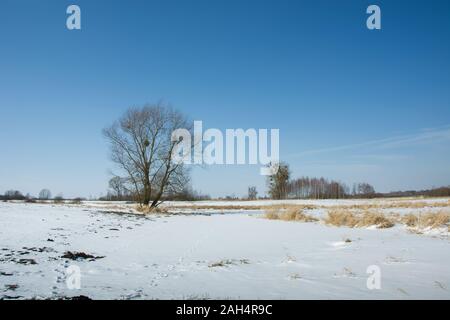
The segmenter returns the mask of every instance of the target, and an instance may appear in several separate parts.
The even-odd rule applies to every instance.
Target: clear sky
[[[426,188],[450,184],[450,1],[392,1],[206,0],[114,1],[54,0],[36,1],[0,0],[0,193],[12,188],[36,195],[44,187],[67,196],[97,196],[106,191],[109,170],[113,168],[101,130],[115,120],[129,107],[165,100],[194,120],[202,120],[205,128],[280,128],[281,159],[289,163],[294,176],[323,176],[348,182],[368,181],[379,191]],[[222,166],[193,169],[193,187],[210,195],[245,194],[248,185],[257,185],[260,193],[264,193],[265,181],[259,174],[259,166]],[[366,7],[371,4],[379,4],[382,14],[382,30],[371,31],[366,28]],[[81,7],[82,31],[69,31],[66,27],[66,7],[74,3]]]

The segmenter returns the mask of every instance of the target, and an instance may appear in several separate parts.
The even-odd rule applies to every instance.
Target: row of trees
[[[118,170],[109,183],[109,191],[104,200],[119,200],[136,201],[144,205],[155,207],[163,200],[167,199],[182,200],[191,200],[208,199],[209,197],[194,192],[189,186],[189,177],[187,168],[180,162],[173,161],[173,151],[182,143],[182,139],[173,139],[172,134],[176,129],[184,128],[190,134],[192,129],[184,115],[168,106],[159,104],[155,105],[147,105],[141,108],[131,108],[117,121],[102,131],[110,147],[111,160],[116,164]],[[278,172],[268,177],[268,192],[271,199],[314,199],[360,197],[371,197],[380,196],[369,183],[357,183],[351,189],[342,182],[320,178],[303,177],[292,179],[288,164],[280,163]],[[18,191],[12,190],[5,193],[0,199],[23,200],[28,198]],[[39,199],[48,200],[52,198],[50,190],[44,188],[39,194]],[[248,199],[257,199],[258,193],[255,186],[248,188]],[[429,195],[447,195],[449,190],[444,188]],[[191,146],[194,150],[195,141]],[[62,199],[61,195],[55,198]]]
[[[291,173],[288,164],[284,163],[280,163],[278,172],[268,177],[268,182],[269,196],[273,199],[337,199],[355,197],[369,198],[376,195],[375,189],[369,183],[358,183],[353,185],[351,193],[349,187],[345,184],[339,181],[329,180],[322,177],[318,178],[303,177],[294,179],[290,179]]]
[[[127,188],[126,179],[117,176],[110,179],[109,184],[109,189],[106,196],[100,198],[100,200],[113,201],[135,201],[139,202],[140,198],[140,195],[135,193]],[[211,199],[209,195],[206,195],[196,191],[188,184],[176,192],[170,190],[161,196],[160,200],[173,200],[186,201],[207,200]]]
[[[48,200],[52,199],[52,196],[51,191],[47,189],[42,189],[39,193],[38,198],[34,197],[29,194],[24,195],[21,191],[17,190],[9,190],[4,193],[4,195],[0,195],[0,199],[3,200],[37,200],[35,199],[44,200]],[[62,200],[63,198],[62,194],[58,194],[57,196],[53,198],[55,200]]]
[[[132,200],[155,208],[163,199],[197,199],[202,197],[186,187],[189,183],[188,171],[182,163],[172,161],[172,151],[183,141],[171,139],[175,129],[184,128],[191,134],[192,129],[188,124],[187,117],[165,105],[147,105],[141,108],[131,108],[117,121],[102,131],[110,146],[111,160],[116,164],[118,171],[109,184],[110,190],[106,198],[110,200]],[[278,172],[268,178],[269,196],[274,199],[297,198],[317,199],[379,196],[371,185],[367,183],[356,183],[351,189],[342,182],[320,178],[303,177],[291,180],[289,166],[281,163]],[[256,199],[258,194],[254,186],[248,188],[248,199]]]
[[[20,191],[16,190],[7,190],[4,195],[0,195],[0,199],[3,200],[25,200],[26,198]]]
[[[323,199],[336,198],[334,199],[344,198],[348,193],[348,187],[344,184],[340,182],[323,178],[316,178],[303,177],[296,179],[292,180],[287,183],[287,198],[308,199]]]
[[[441,187],[423,190],[418,191],[414,190],[404,191],[396,191],[383,194],[384,197],[412,197],[416,196],[437,197],[450,197],[450,186],[446,186],[448,187]]]

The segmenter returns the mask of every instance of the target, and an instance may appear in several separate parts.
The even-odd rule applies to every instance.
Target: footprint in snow
[[[390,256],[389,256],[385,258],[384,264],[388,265],[403,264],[409,264],[410,262],[401,258]]]
[[[353,272],[350,268],[344,267],[342,271],[334,274],[334,277],[339,278],[346,277],[351,278],[355,278],[357,277],[356,273]]]

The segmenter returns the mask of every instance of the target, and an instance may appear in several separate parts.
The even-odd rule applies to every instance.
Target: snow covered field
[[[216,298],[261,299],[450,299],[450,245],[448,233],[430,234],[415,234],[407,231],[405,225],[396,225],[390,229],[330,227],[320,222],[306,223],[271,220],[264,219],[261,210],[243,210],[241,206],[274,205],[271,201],[233,202],[239,210],[211,209],[210,205],[231,206],[230,202],[211,202],[196,203],[167,203],[178,207],[177,212],[198,214],[153,214],[148,216],[126,213],[134,211],[132,205],[88,202],[81,205],[51,204],[0,203],[0,299],[49,298],[53,299],[83,295],[95,299],[212,299]],[[68,289],[66,282],[66,268],[73,265],[81,269],[81,289]],[[381,270],[381,289],[368,290],[366,269],[374,264]],[[322,207],[355,204],[356,200],[306,201]],[[84,259],[72,260],[68,254],[80,252],[92,255]],[[192,205],[205,206],[205,210],[188,208]],[[438,203],[449,199],[420,200]],[[324,215],[323,209],[316,209],[313,214]],[[398,212],[411,211],[401,207]],[[389,200],[376,200],[381,204]],[[302,205],[305,201],[295,201]]]

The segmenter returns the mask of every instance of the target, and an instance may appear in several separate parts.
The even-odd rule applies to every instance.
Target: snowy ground
[[[306,223],[264,220],[260,211],[216,210],[221,213],[209,214],[211,210],[195,210],[202,215],[154,215],[118,214],[113,212],[133,212],[132,205],[89,202],[82,205],[0,203],[0,298],[56,298],[82,295],[98,299],[196,299],[211,298],[268,299],[450,299],[450,244],[448,236],[434,236],[409,233],[402,224],[389,229],[329,227],[320,223]],[[66,267],[77,265],[81,271],[81,289],[69,290],[66,283]],[[367,267],[377,265],[381,272],[381,290],[369,290],[366,284],[368,276]],[[82,252],[103,258],[72,261],[62,257],[67,251]],[[356,200],[324,201],[313,202],[320,205],[353,204]],[[237,205],[260,205],[261,203],[243,202]]]

